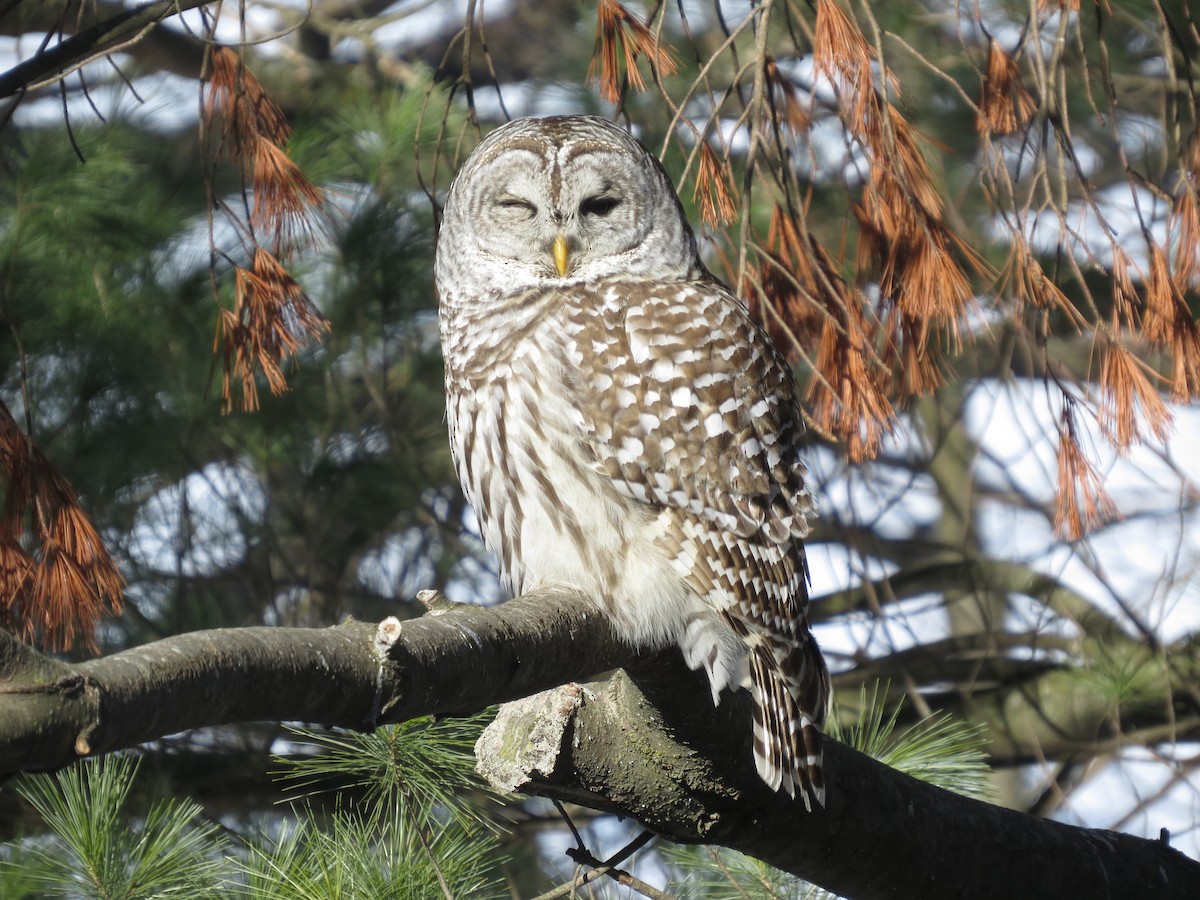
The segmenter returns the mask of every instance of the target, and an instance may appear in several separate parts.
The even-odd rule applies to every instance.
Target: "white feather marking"
[[[714,412],[705,418],[704,423],[705,430],[708,437],[715,437],[728,431],[723,417],[720,412]]]
[[[673,405],[677,407],[687,408],[695,404],[696,398],[691,388],[685,385],[675,388],[671,393],[670,400]]]
[[[658,358],[652,365],[650,371],[650,378],[655,381],[660,382],[669,382],[677,373],[678,366],[671,360],[666,358]]]
[[[629,343],[630,353],[633,361],[639,364],[645,364],[651,357],[651,350],[650,346],[641,336],[638,332],[633,332],[629,334]]]
[[[640,460],[644,452],[644,447],[643,442],[638,438],[632,435],[624,437],[621,446],[617,451],[617,459],[622,465]]]

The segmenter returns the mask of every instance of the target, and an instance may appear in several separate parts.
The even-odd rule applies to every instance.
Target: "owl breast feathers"
[[[715,704],[723,689],[749,688],[753,697],[754,759],[768,786],[800,798],[807,809],[824,802],[819,729],[828,708],[829,674],[808,626],[804,539],[814,507],[797,454],[803,432],[793,377],[739,300],[703,268],[691,229],[662,166],[624,130],[592,116],[517,120],[494,131],[465,162],[448,193],[435,261],[451,444],[458,476],[507,587],[516,594],[550,583],[572,583],[597,601],[626,641],[645,647],[679,646],[689,666],[707,671]]]

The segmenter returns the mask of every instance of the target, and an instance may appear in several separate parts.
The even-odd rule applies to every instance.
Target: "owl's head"
[[[670,181],[657,160],[623,129],[600,118],[585,116],[518,119],[495,130],[475,149],[458,173],[448,193],[438,243],[436,271],[440,291],[451,288],[460,296],[486,296],[553,284],[588,282],[615,275],[663,280],[686,277],[700,269],[695,240]]]

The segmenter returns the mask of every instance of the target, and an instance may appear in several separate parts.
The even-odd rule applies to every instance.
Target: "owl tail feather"
[[[799,796],[807,812],[825,804],[820,725],[824,722],[828,699],[828,674],[812,639],[807,645],[784,655],[778,649],[759,646],[752,651],[750,665],[754,728],[754,754],[756,767],[763,781],[773,790],[786,792],[792,798]]]

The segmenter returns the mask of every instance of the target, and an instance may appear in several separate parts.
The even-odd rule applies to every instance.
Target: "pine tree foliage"
[[[286,757],[278,778],[292,796],[309,796],[332,789],[360,789],[370,808],[380,810],[400,809],[411,825],[424,821],[449,820],[465,831],[497,829],[496,821],[484,816],[477,798],[464,796],[464,787],[487,793],[475,774],[474,742],[492,715],[485,713],[473,717],[435,721],[427,716],[398,725],[381,728],[369,733],[325,732],[294,728],[295,737],[313,744],[318,752]]]
[[[127,800],[138,767],[134,758],[113,756],[80,764],[55,775],[28,777],[19,792],[43,818],[50,836],[30,839],[4,859],[2,882],[6,897],[18,896],[27,884],[31,896],[133,900],[153,898],[201,898],[221,896],[219,858],[224,844],[217,825],[206,819],[201,808],[193,802],[172,799],[153,804],[140,820],[131,823]]]
[[[26,777],[18,790],[43,820],[44,829],[0,848],[0,892],[5,898],[51,897],[125,900],[243,896],[255,900],[308,900],[320,898],[421,900],[437,896],[489,898],[505,896],[497,825],[464,798],[480,790],[472,770],[470,749],[483,723],[476,719],[446,723],[418,721],[370,735],[338,737],[298,731],[298,736],[325,748],[326,755],[291,758],[283,777],[290,787],[314,791],[320,782],[335,784],[356,800],[311,809],[303,798],[291,801],[292,814],[259,819],[257,829],[241,822],[223,828],[193,801],[174,798],[153,802],[143,813],[130,801],[139,766],[132,756],[111,756],[82,763],[58,774]]]
[[[381,818],[362,819],[357,813],[338,812],[321,828],[312,817],[285,824],[277,838],[255,842],[241,865],[245,882],[244,895],[255,900],[309,900],[316,897],[344,900],[420,900],[439,897],[478,897],[484,900],[508,896],[496,865],[495,846],[453,827],[437,828],[429,838],[416,835],[398,811]]]
[[[985,750],[987,741],[982,725],[955,719],[944,714],[930,714],[903,728],[898,727],[903,705],[896,702],[888,712],[889,686],[876,683],[869,691],[862,685],[852,710],[844,700],[835,709],[828,732],[831,736],[893,768],[952,791],[980,799],[994,799],[994,789],[988,780],[990,771]]]

